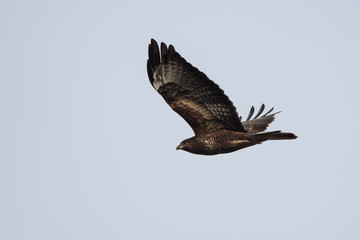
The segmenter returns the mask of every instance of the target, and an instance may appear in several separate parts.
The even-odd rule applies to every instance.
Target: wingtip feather
[[[263,104],[262,104],[257,114],[254,118],[255,119],[257,119],[261,114],[264,110],[265,109],[265,105]]]
[[[253,114],[255,109],[254,110],[254,106],[252,106],[250,110],[246,121],[250,120]]]

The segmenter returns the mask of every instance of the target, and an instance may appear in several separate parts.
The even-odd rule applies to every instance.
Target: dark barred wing
[[[265,131],[269,125],[269,124],[273,122],[275,118],[275,114],[279,113],[280,112],[270,113],[272,112],[274,108],[272,108],[267,112],[261,116],[260,116],[263,112],[265,108],[266,107],[263,103],[258,112],[253,119],[252,116],[254,113],[254,107],[251,108],[247,118],[246,121],[242,122],[243,127],[244,125],[245,130],[251,133],[255,133]]]
[[[147,62],[147,68],[149,79],[152,85],[162,96],[172,109],[180,115],[191,127],[196,135],[206,134],[215,130],[224,129],[239,131],[246,131],[242,125],[239,117],[233,104],[216,83],[212,81],[203,73],[189,63],[177,53],[172,45],[168,47],[163,43],[161,43],[161,53],[156,41],[152,39],[149,45],[149,58]]]

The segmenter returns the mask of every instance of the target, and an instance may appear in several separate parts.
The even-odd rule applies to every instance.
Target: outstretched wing
[[[147,62],[147,68],[149,79],[152,85],[172,108],[176,112],[190,125],[196,135],[200,135],[221,129],[226,129],[246,132],[242,125],[239,117],[233,104],[216,83],[212,81],[203,73],[189,63],[177,53],[172,45],[168,47],[163,43],[161,43],[161,54],[156,40],[152,39],[149,45],[149,58]]]
[[[251,108],[247,118],[246,121],[242,122],[243,127],[244,125],[245,130],[251,133],[255,133],[265,131],[269,125],[269,124],[273,122],[275,118],[275,114],[279,113],[280,112],[270,113],[272,112],[274,108],[272,108],[267,112],[260,117],[259,117],[263,112],[265,108],[265,104],[262,104],[258,112],[255,117],[251,119],[254,112],[254,107]],[[240,119],[241,121],[241,116]]]

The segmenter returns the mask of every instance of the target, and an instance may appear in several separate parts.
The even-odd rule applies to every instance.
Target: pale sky
[[[204,1],[10,1],[0,1],[0,240],[97,239],[170,240],[265,239],[269,240],[360,239],[360,167],[359,148],[360,10],[360,1],[219,1],[215,3]],[[151,38],[173,45],[181,55],[219,85],[234,103],[240,115],[246,117],[251,106],[258,108],[262,104],[281,112],[269,129],[293,132],[300,138],[292,141],[273,141],[225,155],[201,156],[174,150],[181,141],[194,135],[186,122],[172,110],[150,84],[146,72],[147,48]]]

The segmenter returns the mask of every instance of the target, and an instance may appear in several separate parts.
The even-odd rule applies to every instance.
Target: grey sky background
[[[359,1],[218,1],[176,1],[0,1],[0,8],[0,240],[45,239],[274,239],[360,239],[360,172],[359,153],[360,5]],[[246,116],[251,106],[259,107],[262,103],[282,111],[269,129],[294,132],[300,137],[294,141],[273,141],[229,154],[209,157],[174,150],[183,139],[193,136],[191,128],[165,102],[149,83],[146,72],[147,48],[151,38],[173,45],[181,55],[219,84],[235,105],[240,115]]]

